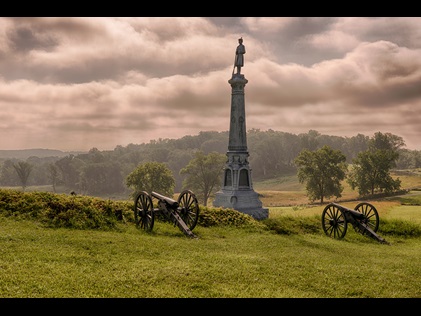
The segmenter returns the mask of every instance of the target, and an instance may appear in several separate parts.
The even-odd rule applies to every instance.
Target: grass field
[[[157,221],[151,233],[140,230],[130,222],[118,224],[118,230],[49,228],[36,221],[11,217],[0,216],[0,298],[317,298],[421,298],[421,237],[421,190],[421,176],[409,175],[401,180],[405,188],[410,186],[414,189],[409,194],[370,201],[379,212],[380,222],[379,234],[390,243],[383,244],[349,229],[344,239],[338,240],[326,236],[321,228],[320,219],[324,206],[317,203],[309,204],[304,192],[292,178],[286,180],[272,190],[263,190],[268,183],[257,183],[254,188],[262,195],[263,204],[269,206],[270,222],[276,229],[237,227],[226,225],[211,227],[198,226],[194,229],[197,239],[189,239],[175,226]],[[352,209],[359,201],[350,199],[353,191],[346,189],[347,199],[339,203]],[[295,190],[279,190],[288,181]],[[295,312],[303,306],[297,305]]]
[[[187,239],[178,229],[169,224],[157,222],[152,233],[141,232],[132,225],[122,226],[120,232],[91,230],[47,229],[34,222],[0,218],[1,227],[0,236],[1,252],[0,261],[0,296],[4,298],[230,298],[421,298],[421,273],[419,261],[421,253],[421,240],[417,238],[407,238],[385,235],[391,245],[383,245],[350,230],[344,240],[334,240],[318,232],[307,234],[276,234],[262,230],[251,230],[232,227],[198,227],[194,230],[199,239]]]

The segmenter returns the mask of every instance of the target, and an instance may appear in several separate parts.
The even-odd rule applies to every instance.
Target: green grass
[[[288,175],[271,179],[260,181],[254,183],[254,188],[258,191],[305,191],[305,186],[299,183],[298,179],[296,174],[293,175]]]
[[[121,232],[100,231],[94,230],[46,229],[31,221],[18,221],[2,217],[1,222],[0,297],[47,298],[127,298],[260,298],[376,298],[387,297],[394,298],[421,297],[419,259],[421,252],[421,241],[417,239],[390,238],[391,246],[380,244],[350,231],[345,240],[335,240],[318,233],[298,234],[277,234],[271,231],[250,231],[246,229],[222,227],[202,228],[195,229],[198,239],[188,239],[171,225],[157,222],[155,231],[151,234],[140,231],[129,225]]]
[[[373,202],[378,208],[381,218],[379,232],[391,245],[382,244],[349,228],[344,240],[336,240],[324,235],[320,223],[322,206],[313,207],[299,206],[282,209],[270,209],[270,219],[258,222],[240,212],[202,207],[198,226],[194,229],[197,239],[188,238],[176,227],[168,223],[156,221],[151,233],[138,229],[131,220],[130,207],[89,197],[78,197],[77,202],[68,196],[49,193],[20,193],[1,190],[0,240],[0,297],[5,298],[421,298],[421,272],[419,261],[421,254],[421,226],[417,224],[421,216],[419,209],[410,215],[418,220],[401,219],[395,216],[394,207],[415,207],[402,205],[397,201]],[[80,214],[90,223],[82,226],[80,221],[71,221],[69,214]],[[113,208],[118,208],[124,215],[124,220],[117,220]],[[414,195],[410,199],[417,202],[418,197]]]
[[[336,240],[325,235],[321,227],[321,214],[327,202],[322,205],[318,203],[309,204],[304,191],[293,177],[287,177],[278,186],[274,180],[253,186],[260,194],[264,205],[269,208],[269,219],[258,222],[237,211],[201,207],[199,222],[194,231],[198,238],[188,238],[174,225],[157,220],[150,234],[137,228],[133,221],[132,202],[83,196],[73,197],[63,193],[39,192],[40,188],[29,188],[27,193],[16,190],[0,190],[0,297],[5,298],[421,298],[421,271],[419,261],[421,254],[421,196],[419,175],[405,175],[402,181],[404,188],[415,188],[406,195],[384,198],[370,201],[376,208],[380,217],[379,235],[388,241],[388,245],[357,233],[350,226],[343,240]],[[352,209],[358,203],[357,194],[346,187],[342,204]]]

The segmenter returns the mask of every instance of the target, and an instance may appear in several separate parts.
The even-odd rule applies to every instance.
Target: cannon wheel
[[[345,215],[343,211],[334,204],[328,204],[323,211],[322,216],[322,226],[324,231],[326,235],[334,238],[339,239],[343,238],[346,234],[347,230],[347,220]]]
[[[198,201],[196,197],[192,191],[188,190],[183,190],[185,191],[181,192],[178,198],[180,216],[191,231],[194,229],[198,221],[199,213],[199,206]]]
[[[375,207],[369,203],[365,202],[360,202],[355,208],[355,210],[360,212],[364,214],[365,218],[361,221],[368,226],[375,232],[377,232],[379,225],[379,216],[377,211]]]
[[[154,212],[152,199],[150,195],[145,191],[141,191],[136,197],[135,202],[134,213],[136,226],[140,227],[147,231],[151,231],[154,225]]]

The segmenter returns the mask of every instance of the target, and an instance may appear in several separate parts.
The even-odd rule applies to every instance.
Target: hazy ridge
[[[0,150],[0,159],[10,159],[14,158],[19,159],[26,159],[32,156],[35,156],[40,158],[49,157],[63,157],[72,154],[77,155],[85,152],[79,151],[74,151],[70,152],[52,149],[35,148],[35,149],[10,150]]]

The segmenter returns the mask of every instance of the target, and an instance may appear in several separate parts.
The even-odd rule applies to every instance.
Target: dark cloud
[[[37,37],[35,33],[31,29],[27,27],[18,27],[10,32],[9,37],[11,44],[11,48],[13,49],[13,53],[18,54],[26,54],[33,50],[43,50],[48,51],[52,49],[56,44],[57,46],[57,41],[53,38],[48,36],[45,38],[41,38]]]

